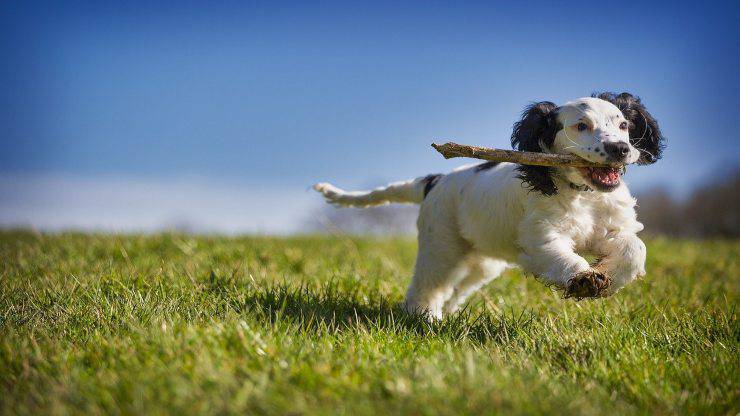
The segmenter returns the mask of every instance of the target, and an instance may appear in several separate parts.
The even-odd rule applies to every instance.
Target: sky
[[[627,91],[639,96],[660,124],[669,146],[657,165],[630,168],[625,180],[636,193],[662,186],[681,196],[740,162],[736,136],[740,126],[737,98],[740,94],[738,7],[730,2],[675,2],[668,5],[622,2],[517,2],[511,5],[494,2],[95,2],[3,1],[0,10],[0,227],[25,226],[43,230],[92,229],[111,231],[147,231],[182,225],[215,232],[281,234],[299,231],[323,204],[308,186],[324,180],[352,189],[449,170],[468,161],[445,161],[428,146],[433,140],[445,140],[508,149],[512,124],[529,102],[547,100],[561,103],[599,91]]]

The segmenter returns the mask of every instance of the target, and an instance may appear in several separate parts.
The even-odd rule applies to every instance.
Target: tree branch
[[[432,143],[432,146],[447,159],[459,157],[466,157],[498,162],[509,162],[526,165],[548,166],[555,167],[604,167],[610,165],[594,163],[574,155],[567,155],[517,151],[486,148],[474,146],[463,145],[452,142],[442,144]]]

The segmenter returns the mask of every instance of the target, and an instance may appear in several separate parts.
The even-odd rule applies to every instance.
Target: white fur
[[[518,177],[515,164],[502,163],[490,169],[478,170],[475,165],[462,167],[440,178],[429,194],[424,198],[425,178],[396,183],[368,192],[347,192],[325,183],[314,186],[331,202],[348,206],[365,206],[393,202],[421,203],[418,224],[419,249],[413,278],[404,304],[407,311],[426,314],[435,319],[456,311],[468,296],[509,268],[519,266],[548,284],[563,288],[573,276],[592,267],[580,254],[592,253],[602,259],[597,268],[613,280],[606,294],[612,294],[644,272],[646,247],[636,234],[644,227],[636,220],[635,202],[623,181],[613,192],[578,191],[568,184],[588,184],[575,168],[560,169],[554,179],[559,191],[550,197],[528,189]],[[572,153],[593,161],[604,161],[600,153],[592,151],[596,144],[611,140],[629,141],[626,132],[618,127],[624,118],[616,107],[601,99],[587,98],[569,103],[560,108],[558,119],[565,126],[556,136],[553,152]],[[585,117],[592,127],[588,132],[577,132],[573,125]],[[636,162],[639,152],[631,147],[627,162]]]

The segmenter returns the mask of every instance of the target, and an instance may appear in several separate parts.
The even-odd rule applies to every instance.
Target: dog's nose
[[[626,142],[605,142],[604,145],[604,149],[610,158],[617,160],[624,160],[627,155],[630,151],[629,146]]]

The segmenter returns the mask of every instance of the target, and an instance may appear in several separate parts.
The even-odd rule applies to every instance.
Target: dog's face
[[[526,109],[521,120],[514,125],[512,144],[517,150],[566,154],[573,154],[587,160],[617,166],[612,168],[551,168],[531,166],[520,166],[521,178],[534,189],[550,196],[558,191],[553,179],[554,174],[577,186],[584,185],[601,192],[609,192],[619,187],[623,170],[620,166],[634,163],[647,164],[654,163],[660,157],[664,140],[660,133],[657,123],[643,106],[638,98],[626,93],[618,95],[604,93],[597,96],[579,99],[558,107],[550,102],[535,103]]]
[[[585,185],[603,192],[608,192],[617,188],[620,183],[622,169],[618,166],[637,162],[641,153],[630,143],[629,136],[630,123],[615,105],[607,101],[597,98],[588,97],[567,103],[556,110],[556,119],[560,128],[556,133],[550,151],[561,154],[570,153],[592,162],[617,165],[609,168],[565,168],[562,172],[570,182],[579,185]]]

